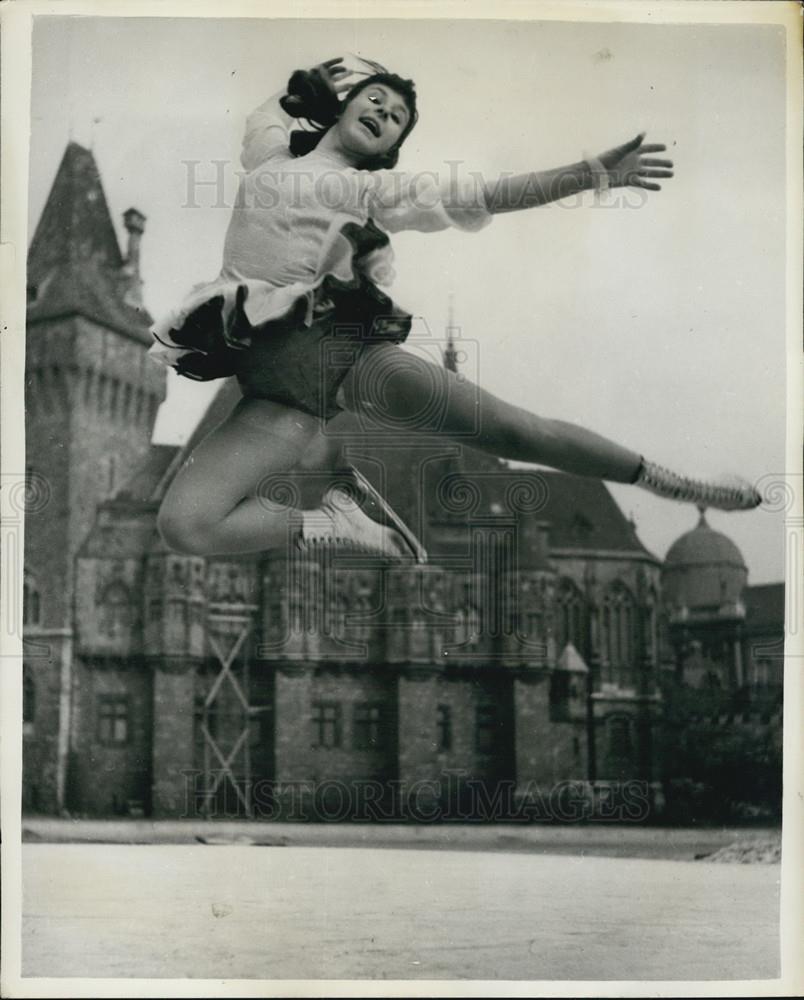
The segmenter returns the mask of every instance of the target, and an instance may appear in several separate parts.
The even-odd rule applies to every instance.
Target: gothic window
[[[566,579],[561,581],[556,598],[556,612],[557,647],[559,651],[564,649],[569,642],[582,654],[585,655],[586,643],[587,613],[585,600],[581,592],[572,581]]]
[[[354,706],[353,725],[353,748],[359,750],[375,749],[380,746],[382,739],[382,706],[377,704],[363,703]]]
[[[118,404],[120,385],[120,381],[116,378],[112,378],[110,384],[110,414],[113,419],[117,417]]]
[[[438,751],[442,752],[451,750],[452,746],[452,726],[451,709],[449,705],[438,704],[436,711],[437,747]]]
[[[99,695],[97,706],[97,738],[100,743],[110,745],[118,745],[127,743],[129,739],[130,717],[130,708],[128,696],[122,695]]]
[[[313,702],[312,711],[313,741],[312,746],[318,748],[337,748],[341,746],[341,707],[337,702]]]
[[[142,418],[143,412],[144,392],[142,388],[137,388],[135,394],[135,409],[134,418],[137,422]]]
[[[636,608],[633,598],[624,586],[615,584],[604,596],[601,618],[601,644],[605,667],[604,679],[612,683],[618,683],[626,686],[631,683],[637,651],[636,631]]]
[[[23,666],[23,727],[30,729],[35,721],[36,709],[36,694],[35,683],[32,670],[28,664]]]
[[[42,622],[42,617],[41,596],[34,580],[30,575],[26,574],[23,581],[23,626],[39,626]]]
[[[496,739],[497,713],[495,704],[483,704],[476,707],[476,748],[479,753],[490,753],[494,750]]]
[[[100,634],[112,639],[117,639],[127,636],[132,622],[132,612],[130,596],[127,588],[121,582],[116,582],[109,585],[104,592],[100,603],[98,625]]]
[[[107,388],[109,380],[107,376],[103,374],[100,374],[98,382],[98,395],[97,402],[99,412],[103,413],[106,406],[107,398]]]
[[[124,419],[128,419],[130,415],[132,399],[132,387],[130,383],[126,382],[123,388],[123,392],[122,415]]]

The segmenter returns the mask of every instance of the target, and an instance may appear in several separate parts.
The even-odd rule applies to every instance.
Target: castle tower
[[[148,451],[157,411],[166,394],[166,373],[148,358],[150,317],[140,302],[139,246],[146,218],[133,208],[124,214],[130,241],[126,258],[121,253],[93,154],[72,141],[65,151],[28,253],[25,400],[27,474],[45,485],[50,502],[25,520],[26,674],[34,692],[26,739],[26,788],[33,789],[28,807],[50,811],[63,804],[70,691],[74,589],[73,557],[92,526],[97,506],[127,479]],[[51,735],[58,731],[57,751]]]

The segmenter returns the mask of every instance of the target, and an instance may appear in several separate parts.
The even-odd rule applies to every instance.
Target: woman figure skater
[[[663,496],[724,509],[749,509],[761,501],[751,486],[720,486],[686,479],[650,463],[638,454],[577,425],[539,416],[497,398],[453,372],[401,351],[412,320],[377,287],[390,273],[389,231],[481,230],[496,214],[540,205],[588,189],[627,186],[659,191],[658,180],[672,177],[672,161],[654,156],[667,147],[643,142],[643,135],[593,158],[553,170],[500,178],[493,183],[437,181],[433,174],[411,175],[395,170],[400,148],[417,121],[415,85],[375,65],[356,84],[340,57],[292,75],[286,91],[271,98],[248,118],[241,159],[245,171],[225,241],[222,272],[214,282],[196,287],[179,309],[155,327],[152,355],[187,377],[203,380],[236,375],[243,396],[229,416],[198,445],[174,479],[159,512],[158,527],[171,549],[202,555],[253,552],[294,544],[303,551],[320,544],[345,545],[400,559],[418,555],[402,525],[380,524],[365,513],[366,483],[355,471],[354,490],[333,484],[315,511],[265,501],[260,485],[296,466],[322,425],[343,409],[386,418],[401,427],[421,412],[422,400],[439,391],[442,417],[435,431],[470,439],[472,446],[501,458],[541,464],[574,474],[639,485]],[[307,119],[307,129],[291,131],[294,119]],[[381,399],[370,389],[382,382]]]

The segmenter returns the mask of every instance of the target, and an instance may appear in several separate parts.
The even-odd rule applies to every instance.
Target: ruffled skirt
[[[201,381],[236,376],[245,397],[270,399],[329,420],[342,408],[335,400],[341,383],[363,349],[379,342],[403,343],[410,331],[412,316],[399,308],[371,281],[360,265],[368,256],[388,246],[388,237],[369,221],[364,227],[350,221],[339,230],[352,247],[352,276],[339,277],[331,271],[309,286],[272,287],[260,282],[223,280],[196,289],[169,320],[151,330],[156,342],[148,353],[185,377]],[[254,326],[248,317],[249,295],[261,295],[259,312],[270,317]]]

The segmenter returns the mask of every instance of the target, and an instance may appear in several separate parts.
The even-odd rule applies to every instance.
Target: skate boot
[[[320,508],[302,511],[302,528],[296,547],[303,552],[310,554],[326,549],[335,549],[375,555],[406,561],[419,561],[419,553],[416,546],[409,543],[407,536],[388,524],[381,524],[371,518],[363,508],[361,493],[349,485],[335,484],[325,492]]]
[[[762,503],[762,497],[749,483],[737,480],[734,484],[719,484],[693,479],[679,475],[665,468],[643,459],[634,484],[659,496],[680,501],[693,503],[701,507],[728,510],[745,510],[754,509]]]
[[[336,470],[335,485],[343,487],[354,499],[371,519],[396,531],[404,540],[410,552],[418,563],[425,564],[429,560],[426,551],[419,540],[389,503],[353,465],[345,465]]]

